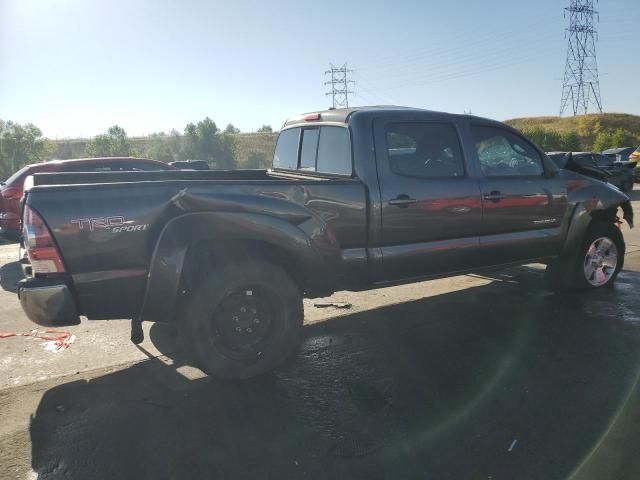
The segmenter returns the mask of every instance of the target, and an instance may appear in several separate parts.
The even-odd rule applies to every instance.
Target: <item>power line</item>
[[[325,94],[327,95],[331,95],[333,108],[349,108],[349,94],[353,94],[354,92],[348,89],[350,84],[354,84],[356,83],[348,78],[349,73],[354,72],[348,68],[346,63],[340,67],[336,67],[332,64],[330,64],[330,70],[325,71],[325,76],[330,74],[330,80],[323,82],[327,85],[331,85],[331,90]]]
[[[561,116],[570,102],[574,117],[581,113],[586,114],[591,104],[601,113],[602,107],[596,58],[595,39],[597,33],[594,27],[594,14],[599,13],[594,8],[594,0],[570,0],[569,6],[564,10],[569,13],[570,23],[567,29],[569,36],[560,108]]]
[[[538,25],[548,23],[548,18],[544,17],[535,21],[524,24],[518,24],[518,28],[502,31],[480,32],[466,33],[462,35],[454,35],[445,37],[441,39],[431,39],[428,47],[401,54],[396,54],[387,58],[377,57],[375,65],[358,69],[359,72],[370,72],[392,68],[396,70],[403,67],[413,68],[415,64],[423,64],[425,60],[432,60],[439,57],[445,59],[456,58],[460,52],[465,54],[492,51],[501,46],[507,46],[510,50],[519,35],[524,44],[540,41]],[[510,38],[510,43],[503,42],[503,38]],[[498,41],[499,45],[493,45]]]

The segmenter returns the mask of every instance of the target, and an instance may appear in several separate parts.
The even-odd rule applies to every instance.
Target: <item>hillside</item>
[[[504,122],[516,128],[521,129],[528,127],[542,127],[557,130],[563,132],[578,132],[580,125],[580,121],[584,122],[585,116],[563,117],[546,116],[544,117],[528,117],[511,119]],[[619,113],[603,113],[601,114],[590,114],[586,115],[587,121],[590,123],[600,122],[601,128],[614,130],[620,128],[640,136],[640,116],[636,115]]]
[[[640,116],[620,113],[604,113],[600,114],[591,114],[572,117],[540,117],[518,118],[505,121],[521,131],[542,148],[548,151],[552,150],[571,151],[582,150],[601,151],[608,148],[634,146],[640,145]]]

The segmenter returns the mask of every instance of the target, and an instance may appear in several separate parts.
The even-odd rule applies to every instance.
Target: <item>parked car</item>
[[[204,160],[184,160],[182,161],[177,161],[169,162],[169,165],[173,166],[179,169],[194,170],[209,170],[210,168],[208,163]]]
[[[43,172],[95,172],[118,171],[146,171],[175,170],[175,168],[159,161],[129,157],[111,157],[109,158],[90,158],[66,160],[56,160],[28,165],[19,170],[0,185],[0,233],[8,238],[15,239],[20,236],[20,200],[23,195],[24,181],[30,175]]]
[[[317,112],[288,119],[279,133],[271,170],[92,173],[77,175],[36,174],[24,200],[25,244],[33,275],[17,286],[21,304],[30,319],[40,325],[59,326],[77,323],[79,313],[91,319],[132,318],[132,341],[142,341],[142,320],[175,323],[205,371],[220,377],[246,378],[272,370],[295,350],[303,320],[302,297],[322,297],[339,290],[360,290],[512,264],[547,262],[545,277],[548,288],[601,288],[612,284],[623,264],[625,244],[618,222],[619,209],[631,226],[634,220],[629,198],[615,187],[567,170],[558,170],[545,154],[513,128],[498,122],[476,117],[397,107],[364,107]]]
[[[609,149],[602,151],[602,154],[611,159],[618,162],[623,162],[631,160],[630,157],[636,149],[633,147],[623,147],[619,148],[615,148]]]
[[[547,154],[559,168],[564,168],[611,183],[624,192],[627,192],[633,189],[635,162],[621,162],[615,161],[610,157],[594,152],[548,152]]]

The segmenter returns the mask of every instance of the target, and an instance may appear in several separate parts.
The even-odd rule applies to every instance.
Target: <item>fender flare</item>
[[[161,322],[169,321],[177,298],[186,254],[190,246],[197,242],[231,239],[250,240],[273,245],[290,253],[306,281],[305,289],[322,292],[329,291],[332,268],[337,266],[340,259],[340,249],[331,234],[313,219],[297,226],[279,218],[259,213],[243,212],[215,211],[186,213],[171,219],[164,227],[155,246],[151,259],[144,298],[140,315],[141,320]],[[312,232],[309,236],[305,231]]]
[[[633,228],[633,213],[628,196],[614,188],[610,187],[605,190],[593,186],[580,190],[572,199],[575,206],[571,217],[561,256],[570,255],[580,243],[596,213],[611,210],[617,211],[618,207],[622,209],[624,218],[628,223],[631,228]]]

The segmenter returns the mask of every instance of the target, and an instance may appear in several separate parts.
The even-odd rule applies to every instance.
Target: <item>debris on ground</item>
[[[333,456],[349,458],[350,457],[361,457],[369,455],[378,451],[383,448],[385,442],[379,440],[377,441],[361,435],[357,435],[352,438],[343,439],[330,447],[328,453]]]
[[[0,332],[0,339],[14,337],[28,337],[38,339],[47,340],[42,344],[47,351],[56,352],[60,352],[65,350],[70,347],[71,344],[75,342],[75,335],[65,331],[47,330],[41,332],[35,329],[28,332],[23,332],[19,333],[11,332]],[[57,334],[57,336],[47,335],[49,334]]]
[[[335,302],[318,302],[314,303],[314,306],[318,308],[325,308],[332,307],[342,309],[350,309],[352,306],[352,304],[348,302],[337,302],[333,301]]]

